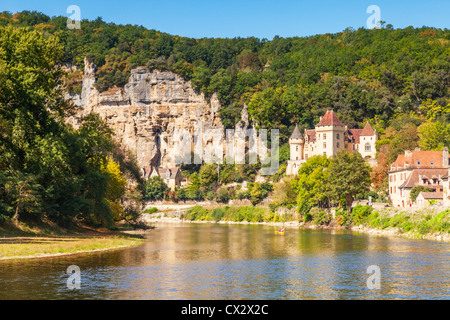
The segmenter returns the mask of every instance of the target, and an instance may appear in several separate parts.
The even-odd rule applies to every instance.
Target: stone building
[[[182,178],[181,171],[180,169],[175,167],[176,168],[155,168],[152,170],[149,168],[144,168],[143,170],[143,174],[144,178],[149,179],[158,176],[162,178],[167,186],[172,190],[175,190],[175,188],[181,186]]]
[[[337,117],[333,110],[329,110],[320,120],[315,129],[305,130],[303,134],[300,131],[297,124],[292,135],[289,140],[290,148],[290,159],[287,166],[286,175],[296,175],[301,165],[307,161],[311,156],[321,155],[332,156],[341,150],[346,149],[350,152],[358,152],[372,165],[376,164],[376,149],[375,145],[378,138],[376,130],[373,130],[368,121],[363,129],[348,129]]]
[[[388,173],[389,177],[389,195],[393,206],[398,207],[405,207],[413,205],[410,196],[411,190],[415,187],[421,186],[432,190],[438,194],[433,195],[425,194],[422,200],[430,199],[434,196],[438,196],[444,203],[447,202],[449,165],[449,159],[448,148],[446,147],[441,151],[421,151],[418,148],[413,151],[405,151],[405,153],[398,156],[395,162],[390,165],[390,169]]]

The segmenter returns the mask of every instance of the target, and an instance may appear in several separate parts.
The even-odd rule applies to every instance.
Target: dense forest
[[[313,127],[326,110],[333,109],[349,128],[361,127],[367,120],[378,131],[380,139],[377,146],[379,164],[371,174],[372,187],[382,194],[386,189],[386,172],[389,164],[404,150],[420,147],[426,150],[441,150],[450,143],[450,30],[429,27],[396,29],[391,25],[384,23],[381,29],[349,28],[339,33],[303,37],[260,39],[254,37],[229,39],[215,38],[194,39],[172,35],[138,26],[107,23],[100,18],[92,21],[83,20],[79,30],[68,29],[66,16],[51,17],[38,12],[23,11],[19,13],[1,12],[0,17],[2,42],[0,46],[0,135],[1,143],[0,209],[16,217],[20,212],[45,210],[49,215],[61,216],[78,211],[93,221],[109,221],[124,214],[123,208],[116,205],[125,192],[121,177],[127,169],[133,175],[137,175],[131,159],[127,164],[112,140],[112,135],[100,120],[92,116],[83,120],[79,130],[63,126],[61,121],[71,108],[62,101],[61,83],[71,93],[80,93],[84,57],[97,64],[97,90],[103,91],[115,86],[125,86],[131,70],[139,66],[176,72],[191,82],[197,91],[209,98],[216,91],[222,106],[220,112],[222,123],[229,129],[240,119],[242,109],[246,104],[251,121],[259,127],[280,129],[282,164],[288,157],[286,142],[296,123],[301,129]],[[235,168],[223,167],[220,182],[234,182]],[[58,63],[69,67],[77,66],[78,70],[66,73],[54,68]],[[198,174],[208,180],[207,171],[216,172],[205,167]],[[241,171],[239,180],[248,180],[249,175]],[[207,189],[202,197],[217,190]],[[109,214],[102,218],[105,206]],[[189,193],[197,194],[198,188]],[[260,191],[255,199],[260,200]]]

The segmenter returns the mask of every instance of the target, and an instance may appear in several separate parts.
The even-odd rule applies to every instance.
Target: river
[[[104,252],[53,258],[10,261],[0,261],[0,299],[156,299],[160,300],[187,299],[266,299],[270,300],[287,299],[449,299],[449,264],[450,244],[430,241],[360,234],[348,231],[287,229],[284,235],[276,235],[276,227],[255,225],[193,224],[157,224],[155,229],[145,232],[146,241],[141,247]],[[72,265],[78,266],[81,272],[80,289],[70,290],[67,286],[67,268]],[[380,289],[367,288],[367,280],[374,274],[366,272],[370,265],[379,267]]]

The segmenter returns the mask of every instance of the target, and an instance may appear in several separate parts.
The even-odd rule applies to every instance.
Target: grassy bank
[[[352,218],[354,226],[365,227],[380,230],[390,230],[395,229],[398,234],[406,234],[415,238],[423,238],[432,235],[441,235],[446,237],[450,237],[450,210],[446,210],[436,213],[425,210],[412,213],[404,211],[400,211],[400,212],[388,210],[380,211],[373,211],[363,205],[352,212]]]
[[[143,243],[143,238],[136,235],[132,235],[116,231],[111,231],[103,229],[99,230],[81,227],[71,230],[67,230],[50,225],[42,224],[30,226],[22,224],[18,226],[10,225],[4,225],[0,226],[0,260],[52,257],[56,256],[77,254],[137,246]]]
[[[423,238],[447,241],[450,237],[450,209],[437,212],[428,209],[412,212],[402,211],[394,208],[379,210],[374,210],[368,206],[357,205],[350,213],[344,210],[337,210],[334,219],[329,211],[316,208],[311,209],[306,215],[300,215],[292,210],[286,210],[284,214],[273,213],[268,207],[230,206],[208,209],[200,206],[192,207],[178,218],[189,221],[234,222],[264,223],[289,222],[299,222],[302,227],[311,228],[337,228],[371,232],[376,231],[382,234],[393,234],[405,236],[411,238]]]
[[[186,210],[188,211],[179,218],[194,221],[214,221],[249,222],[253,223],[270,222],[284,222],[293,221],[293,214],[288,214],[280,215],[270,211],[270,209],[266,207],[237,206],[229,206],[212,209],[207,209],[200,206],[196,206]]]

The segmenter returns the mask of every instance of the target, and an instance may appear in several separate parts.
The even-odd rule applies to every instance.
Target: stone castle
[[[303,135],[300,131],[297,124],[289,140],[290,148],[290,159],[287,166],[286,175],[296,175],[301,165],[307,161],[310,157],[318,155],[324,155],[331,157],[339,151],[345,149],[349,152],[358,152],[367,160],[370,165],[376,165],[376,149],[375,144],[379,137],[375,129],[374,131],[368,122],[363,129],[349,129],[341,122],[333,111],[329,110],[320,120],[315,129],[305,130]]]

